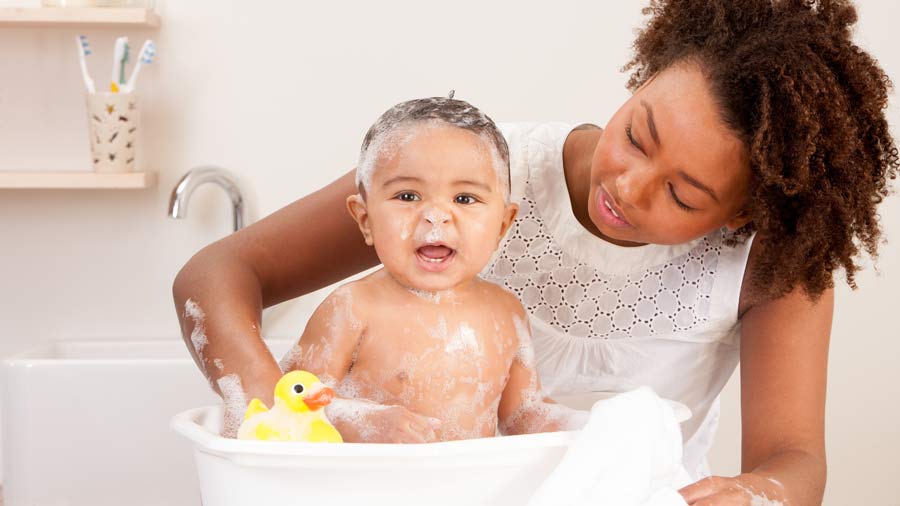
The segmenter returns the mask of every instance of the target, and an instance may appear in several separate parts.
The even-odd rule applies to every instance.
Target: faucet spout
[[[218,167],[210,166],[204,166],[191,169],[183,176],[171,193],[168,214],[171,218],[182,219],[186,217],[188,204],[193,191],[199,186],[205,183],[215,183],[226,191],[232,203],[233,215],[233,230],[237,231],[243,228],[243,200],[240,190],[230,173]]]

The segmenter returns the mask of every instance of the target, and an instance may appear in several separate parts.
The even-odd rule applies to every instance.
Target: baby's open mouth
[[[446,267],[455,255],[455,250],[443,244],[429,244],[420,247],[416,251],[416,256],[422,263],[424,268],[430,271],[439,271]]]

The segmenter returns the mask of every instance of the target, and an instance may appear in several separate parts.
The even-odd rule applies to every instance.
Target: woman
[[[651,2],[649,23],[636,39],[630,86],[635,94],[614,114],[604,129],[553,124],[503,126],[510,149],[513,196],[523,204],[518,218],[486,276],[516,293],[530,313],[541,376],[550,395],[588,390],[621,390],[644,383],[694,409],[693,423],[685,428],[685,466],[698,478],[706,473],[704,457],[716,428],[718,392],[741,360],[743,475],[703,479],[681,491],[689,505],[759,504],[762,498],[794,505],[820,504],[825,485],[824,420],[825,385],[835,269],[843,268],[852,287],[859,247],[875,256],[880,235],[876,210],[898,168],[897,152],[884,117],[890,81],[872,58],[853,44],[849,33],[857,15],[849,1],[675,0]],[[199,252],[180,273],[173,288],[185,338],[207,337],[200,365],[214,382],[227,374],[238,375],[246,395],[268,401],[281,372],[259,336],[260,309],[331,284],[376,264],[375,253],[361,242],[356,226],[344,210],[346,196],[356,192],[352,172],[260,222]],[[404,413],[402,423],[422,425],[414,413]]]

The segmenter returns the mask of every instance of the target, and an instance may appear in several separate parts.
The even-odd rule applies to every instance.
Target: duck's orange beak
[[[304,403],[313,411],[321,408],[329,404],[335,396],[333,390],[326,386],[322,386],[321,388],[313,392],[309,395],[303,398]]]

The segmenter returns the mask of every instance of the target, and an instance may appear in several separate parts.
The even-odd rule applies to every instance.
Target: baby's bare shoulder
[[[324,299],[320,306],[333,313],[353,314],[359,317],[367,305],[367,301],[371,299],[370,290],[364,278],[359,280],[350,281],[339,286]]]
[[[513,315],[524,318],[526,314],[525,310],[517,296],[512,292],[494,283],[480,279],[484,296],[484,302]]]

